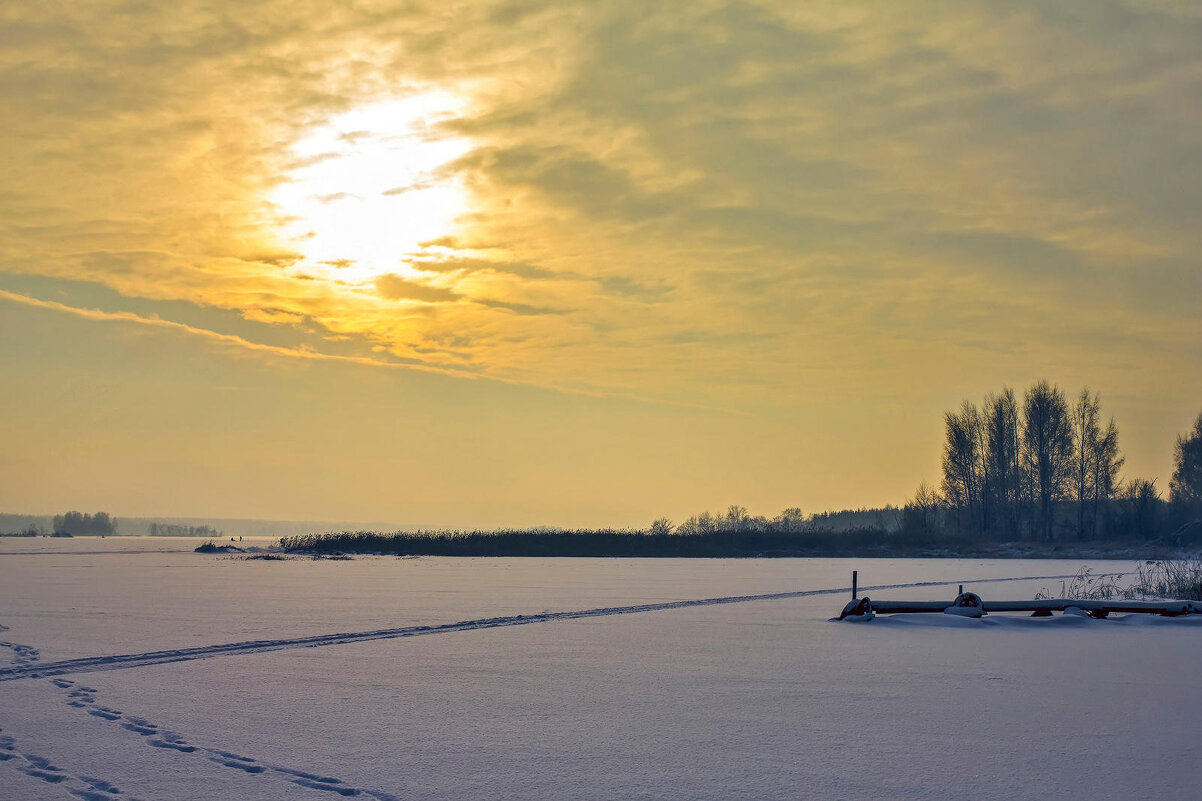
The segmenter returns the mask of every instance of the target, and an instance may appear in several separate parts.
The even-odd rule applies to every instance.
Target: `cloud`
[[[101,322],[129,323],[203,338],[222,346],[291,359],[342,362],[372,367],[413,369],[472,378],[470,374],[448,371],[421,364],[392,361],[362,357],[323,353],[306,347],[283,347],[254,342],[239,336],[221,333],[177,322],[125,312],[107,312],[95,309],[79,308],[52,301],[47,301],[0,289],[0,299],[33,307],[60,312],[84,319]]]
[[[602,288],[607,292],[645,302],[663,301],[672,291],[672,287],[661,285],[651,285],[631,277],[620,275],[600,276],[599,281]]]
[[[395,300],[414,300],[431,303],[444,302],[457,300],[461,296],[453,290],[429,285],[413,281],[394,274],[388,274],[377,277],[374,283],[378,293],[383,297]]]
[[[290,312],[266,309],[259,309],[255,308],[244,310],[242,314],[245,318],[249,320],[271,324],[278,324],[297,325],[304,322],[305,318],[301,315]]]
[[[437,273],[454,273],[469,274],[485,272],[502,273],[529,280],[552,280],[566,276],[550,269],[526,262],[510,261],[497,261],[475,258],[452,258],[413,260],[409,262],[410,266],[422,271]]]
[[[361,199],[356,194],[344,192],[338,192],[327,194],[314,196],[314,199],[323,204],[327,204],[339,201],[345,199]]]
[[[381,195],[388,196],[396,196],[415,191],[425,190],[437,185],[435,181],[429,180],[424,181],[419,181],[406,185],[394,187],[384,191]]]
[[[908,381],[896,362],[909,357],[974,370],[981,353],[1011,372],[1094,359],[1098,318],[1139,334],[1104,346],[1116,361],[1202,334],[1191,292],[1200,268],[1202,188],[1193,165],[1202,146],[1201,18],[1190,4],[1078,0],[1050,6],[739,2],[660,10],[624,0],[611,4],[478,3],[449,16],[436,2],[367,8],[299,2],[244,6],[126,6],[118,13],[26,5],[4,21],[0,84],[12,121],[0,134],[10,169],[0,185],[0,270],[103,283],[130,297],[188,301],[283,325],[306,324],[403,358],[545,386],[730,402],[751,387],[777,387],[768,397]],[[418,255],[378,276],[350,256],[313,262],[280,234],[285,213],[269,199],[292,171],[324,154],[298,155],[289,148],[322,123],[350,109],[433,87],[463,96],[462,113],[431,124],[422,137],[467,136],[471,150],[445,170],[410,173],[384,195],[398,197],[460,179],[471,200],[450,231],[432,231]],[[1164,364],[1165,373],[1197,371],[1187,352]],[[357,129],[340,134],[349,147],[382,133]],[[332,208],[354,194],[349,188],[319,198]]]
[[[555,310],[548,307],[539,307],[526,304],[483,298],[476,298],[475,302],[487,307],[506,310],[519,315],[535,315],[556,314]]]

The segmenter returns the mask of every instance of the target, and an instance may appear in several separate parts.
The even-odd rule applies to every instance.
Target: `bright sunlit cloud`
[[[460,179],[441,170],[472,147],[467,139],[449,134],[439,126],[463,112],[464,101],[449,92],[437,90],[356,108],[321,124],[292,147],[298,164],[287,182],[281,184],[270,199],[286,219],[285,235],[295,250],[304,255],[305,269],[355,282],[368,281],[379,275],[402,271],[404,256],[418,249],[418,242],[450,234],[457,216],[467,209],[467,193]]]

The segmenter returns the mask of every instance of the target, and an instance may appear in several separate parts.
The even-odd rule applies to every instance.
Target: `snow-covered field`
[[[916,616],[836,624],[853,566],[873,597],[950,599],[961,582],[988,598],[1030,598],[1041,588],[1060,589],[1058,576],[1076,573],[1078,561],[842,560],[397,559],[250,561],[192,553],[193,539],[0,539],[0,799],[319,799],[346,796],[386,799],[797,799],[1197,798],[1202,781],[1197,722],[1202,711],[1202,620]],[[1094,563],[1096,571],[1130,569],[1130,563]],[[871,587],[947,581],[946,586]]]

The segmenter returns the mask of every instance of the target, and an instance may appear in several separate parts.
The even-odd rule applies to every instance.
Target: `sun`
[[[444,169],[472,148],[469,139],[448,133],[443,123],[463,115],[464,101],[450,92],[435,90],[356,108],[317,126],[292,147],[297,166],[269,199],[285,219],[283,234],[293,249],[304,255],[304,269],[352,282],[368,281],[380,275],[405,270],[405,256],[419,250],[419,243],[451,234],[456,218],[467,210],[467,193],[462,180]]]

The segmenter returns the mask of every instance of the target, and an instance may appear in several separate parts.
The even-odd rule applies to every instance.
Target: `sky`
[[[0,510],[387,521],[414,526],[635,525],[740,503],[759,514],[901,504],[923,480],[938,483],[944,409],[1047,377],[1071,394],[1089,385],[1118,422],[1127,475],[1169,480],[1173,443],[1202,409],[1202,12],[1193,0],[1022,2],[477,2],[36,2],[0,6]]]

